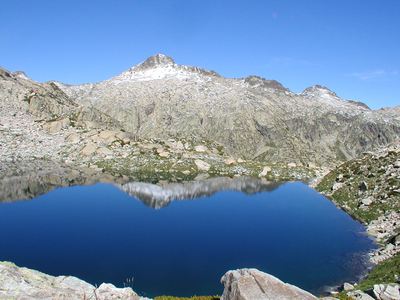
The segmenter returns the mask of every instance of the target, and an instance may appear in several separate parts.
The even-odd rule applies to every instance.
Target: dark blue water
[[[219,281],[227,270],[241,268],[256,268],[314,293],[323,285],[333,285],[353,278],[363,271],[360,261],[360,255],[374,246],[364,233],[364,227],[339,210],[327,199],[300,182],[283,184],[274,191],[248,195],[239,192],[223,191],[207,198],[184,201],[174,201],[165,208],[154,210],[124,193],[114,186],[100,183],[92,186],[80,186],[61,188],[32,200],[0,204],[0,260],[6,260],[53,275],[73,275],[97,285],[107,281],[121,287],[127,278],[134,278],[132,288],[140,294],[151,297],[164,294],[179,296],[222,294],[223,288]]]

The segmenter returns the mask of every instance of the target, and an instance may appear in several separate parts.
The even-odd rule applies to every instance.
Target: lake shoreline
[[[80,171],[79,176],[74,178],[71,176],[71,172],[67,172],[62,168],[58,169],[60,176],[54,175],[54,166],[51,172],[40,179],[41,184],[46,184],[50,186],[65,186],[68,182],[68,184],[73,183],[73,185],[82,185],[93,184],[95,181],[102,182],[106,181],[108,183],[118,184],[122,184],[128,182],[131,178],[122,176],[114,177],[107,173],[102,171],[100,172],[96,171],[91,174],[86,173],[81,169],[77,169]],[[16,180],[16,177],[14,177],[14,182],[26,182],[25,179],[20,178],[20,180]],[[166,182],[157,182],[158,186],[162,186],[166,184]],[[232,180],[239,177],[233,176]],[[36,174],[36,180],[40,172]],[[68,175],[70,177],[65,178],[64,175]],[[25,175],[25,178],[30,177],[27,175]],[[15,193],[20,195],[19,191]],[[45,175],[46,171],[42,170]],[[261,179],[258,176],[257,180]],[[265,179],[264,182],[268,182]],[[85,175],[82,177],[81,175]]]

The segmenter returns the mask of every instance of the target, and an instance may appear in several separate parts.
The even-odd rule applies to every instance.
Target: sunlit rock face
[[[140,297],[130,288],[117,288],[113,285],[104,283],[98,287],[72,276],[61,276],[55,277],[27,268],[21,268],[9,262],[0,262],[0,299],[51,299],[55,300],[68,299],[73,300],[88,299],[109,300],[113,299],[142,300],[149,299]]]
[[[308,88],[300,94],[293,93],[278,82],[254,76],[250,76],[244,79],[233,79],[225,78],[214,72],[197,67],[176,64],[171,58],[160,53],[116,76],[100,83],[71,86],[56,82],[59,88],[78,104],[98,109],[119,121],[126,130],[144,138],[154,137],[163,138],[195,136],[220,142],[228,148],[234,156],[249,159],[256,159],[271,163],[278,162],[315,163],[319,165],[331,165],[354,157],[361,152],[395,141],[400,133],[399,108],[371,111],[365,104],[351,100],[343,100],[327,88],[317,85]]]
[[[255,269],[241,269],[229,271],[222,277],[221,282],[224,286],[224,291],[221,300],[233,300],[274,299],[312,300],[319,299],[308,292],[290,284],[286,284],[277,278],[273,276]],[[331,298],[321,298],[324,299],[333,299]]]

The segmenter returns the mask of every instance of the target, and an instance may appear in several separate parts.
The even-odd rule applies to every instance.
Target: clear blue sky
[[[256,75],[269,79],[275,79],[294,92],[298,93],[310,86],[318,84],[328,87],[342,98],[362,101],[374,109],[400,105],[400,0],[302,1],[287,0],[277,1],[248,1],[224,0],[220,1],[116,0],[112,1],[0,0],[0,65],[10,71],[23,70],[30,77],[40,82],[55,80],[70,84],[78,84],[101,81],[116,75],[158,53],[169,55],[179,64],[192,65],[214,70],[227,78],[239,78]]]

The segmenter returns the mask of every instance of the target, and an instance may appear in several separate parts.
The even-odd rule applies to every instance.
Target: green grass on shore
[[[165,296],[159,296],[154,298],[154,300],[219,300],[220,298],[220,296],[216,296],[218,295],[214,296],[193,296],[189,298],[185,297],[181,297]]]

